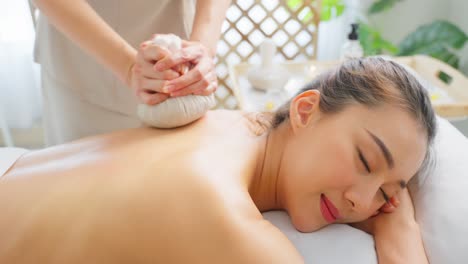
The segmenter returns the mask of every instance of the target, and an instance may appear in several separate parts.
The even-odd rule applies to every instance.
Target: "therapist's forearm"
[[[196,13],[193,26],[192,33],[189,40],[195,41],[199,41],[203,44],[208,48],[209,48],[213,56],[216,54],[216,48],[221,32],[221,27],[226,15],[227,10],[231,2],[230,0],[197,0]]]
[[[379,233],[376,233],[374,237],[375,241],[378,259],[379,264],[407,263],[418,264],[429,264],[428,260],[426,256],[420,232],[419,225],[415,222],[411,223],[405,223],[400,226],[386,229]]]
[[[77,44],[81,48],[89,53],[108,68],[124,82],[128,84],[128,75],[130,67],[134,63],[137,51],[109,26],[93,9],[85,0],[34,0],[34,3],[56,28]]]

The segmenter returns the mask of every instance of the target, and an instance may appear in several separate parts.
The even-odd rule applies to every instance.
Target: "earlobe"
[[[294,98],[291,104],[290,109],[290,120],[293,131],[296,131],[296,129],[306,127],[309,125],[312,119],[319,111],[320,96],[320,92],[316,90],[310,90],[300,94]]]

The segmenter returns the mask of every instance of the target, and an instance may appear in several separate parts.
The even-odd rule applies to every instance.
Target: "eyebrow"
[[[388,166],[391,170],[394,166],[394,160],[392,155],[388,148],[382,140],[371,132],[367,130],[366,130],[367,132],[371,137],[374,141],[379,147],[383,155],[384,156]]]
[[[390,169],[392,169],[394,166],[394,161],[393,157],[391,153],[387,147],[381,139],[371,132],[367,130],[366,130],[379,147],[381,150]],[[400,185],[401,189],[405,189],[407,187],[407,183],[403,180],[400,180],[399,183],[399,187]]]

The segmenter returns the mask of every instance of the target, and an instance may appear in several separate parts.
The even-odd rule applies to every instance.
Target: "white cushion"
[[[23,154],[27,152],[27,150],[22,148],[8,147],[0,147],[0,179],[11,167]]]
[[[427,175],[423,175],[418,183],[410,186],[416,210],[416,218],[420,225],[427,255],[431,264],[468,263],[468,139],[447,121],[438,117],[438,133],[434,142],[435,158],[434,168]]]
[[[369,234],[344,224],[337,224],[328,226],[318,231],[311,233],[301,233],[296,230],[292,224],[288,215],[284,212],[278,211],[268,212],[263,214],[264,218],[269,221],[281,230],[295,246],[298,251],[304,258],[306,263],[321,264],[340,264],[344,263],[351,264],[377,264],[377,257],[374,248],[374,240]]]

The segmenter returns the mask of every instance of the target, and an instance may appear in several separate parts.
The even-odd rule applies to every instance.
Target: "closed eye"
[[[362,163],[366,169],[368,173],[371,173],[370,167],[367,161],[367,160],[362,153],[362,152],[358,147],[358,152],[359,158]],[[386,203],[388,203],[390,199],[389,197],[382,188],[379,188],[383,196]]]
[[[366,159],[359,148],[358,147],[358,152],[359,158],[363,164],[369,174],[371,171],[369,165]]]
[[[389,197],[382,188],[379,188],[380,190],[381,191],[386,203],[389,203],[390,198]]]

